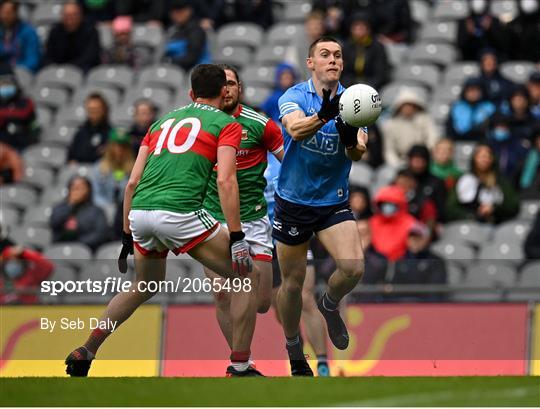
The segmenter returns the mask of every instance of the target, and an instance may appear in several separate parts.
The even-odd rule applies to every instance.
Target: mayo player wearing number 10
[[[223,277],[234,278],[248,274],[253,269],[249,249],[241,229],[238,185],[236,177],[236,154],[241,138],[241,126],[233,118],[221,111],[227,91],[225,71],[216,65],[206,64],[195,67],[192,73],[190,95],[194,102],[167,114],[151,126],[141,146],[124,195],[124,227],[119,267],[125,272],[125,257],[134,251],[136,280],[129,291],[117,294],[109,303],[100,321],[116,322],[118,328],[139,306],[155,294],[138,286],[138,282],[161,281],[165,278],[166,257],[169,250],[176,254],[185,252]],[[99,347],[111,333],[100,328],[93,330],[85,344],[72,352],[66,359],[67,373],[72,376],[86,376]],[[202,206],[210,176],[217,161],[218,165],[217,184],[222,208],[230,233],[219,224]],[[244,317],[246,306],[238,303],[231,305],[231,317]],[[245,351],[250,345],[233,345],[233,351]]]
[[[348,201],[348,181],[352,160],[360,160],[366,150],[367,136],[366,130],[353,127],[343,122],[339,116],[339,98],[344,89],[339,82],[343,67],[342,46],[332,37],[322,37],[311,44],[306,62],[312,76],[309,80],[289,88],[279,99],[280,119],[284,129],[284,140],[285,152],[276,186],[273,231],[282,278],[282,284],[277,295],[277,308],[282,321],[293,376],[314,376],[304,356],[299,334],[299,325],[302,308],[302,289],[305,277],[307,251],[310,238],[314,233],[335,261],[337,268],[328,281],[328,288],[319,301],[318,307],[326,321],[331,342],[339,349],[346,349],[349,342],[348,332],[338,310],[340,300],[356,286],[363,272],[363,254],[359,234]]]

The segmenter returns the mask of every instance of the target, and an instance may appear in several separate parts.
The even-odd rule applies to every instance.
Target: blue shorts
[[[275,201],[272,237],[279,242],[289,245],[298,245],[306,242],[311,238],[313,234],[330,227],[348,220],[355,220],[349,205],[348,201],[336,205],[316,207],[298,204],[287,201],[275,194]]]

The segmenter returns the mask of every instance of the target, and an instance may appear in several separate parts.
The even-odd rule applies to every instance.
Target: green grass
[[[540,406],[540,377],[442,377],[434,378],[414,377],[366,377],[362,378],[314,378],[310,379],[288,378],[245,379],[231,378],[94,378],[79,379],[63,378],[0,378],[0,405],[5,406],[303,406]]]

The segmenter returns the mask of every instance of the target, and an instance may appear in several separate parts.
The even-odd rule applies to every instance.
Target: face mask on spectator
[[[5,262],[3,267],[4,273],[8,278],[12,280],[16,279],[21,276],[24,272],[24,264],[21,260],[13,259],[14,260],[9,260]]]
[[[397,213],[398,209],[398,207],[396,204],[388,202],[381,202],[379,206],[380,211],[382,215],[387,216],[392,216]]]
[[[485,12],[486,6],[486,0],[472,0],[471,4],[471,8],[473,13],[479,15],[477,14],[482,14]]]
[[[0,98],[5,99],[7,99],[6,100],[11,98],[16,94],[17,90],[16,86],[7,84],[5,85],[1,85],[0,88]]]
[[[495,128],[492,132],[493,139],[500,142],[508,140],[510,137],[510,132],[508,129],[504,128]]]
[[[528,14],[532,14],[536,12],[537,11],[539,6],[538,4],[538,0],[521,0],[521,7],[524,13]]]

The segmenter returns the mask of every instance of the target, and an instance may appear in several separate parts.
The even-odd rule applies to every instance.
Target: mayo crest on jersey
[[[282,126],[285,152],[277,185],[276,192],[281,198],[293,203],[311,206],[325,206],[339,204],[348,200],[348,180],[352,162],[345,154],[345,147],[340,143],[335,121],[331,120],[326,124],[313,136],[300,141],[295,141]],[[285,115],[301,109],[307,117],[319,112],[323,100],[316,92],[311,79],[288,89],[279,99],[280,119]],[[341,93],[346,89],[339,83],[337,93]]]
[[[220,110],[209,105],[198,103],[192,103],[167,114],[152,125],[142,142],[142,146],[149,146],[149,152],[143,173],[133,196],[132,209],[149,210],[164,210],[181,213],[200,210],[206,193],[208,182],[217,159],[217,146],[232,146],[238,150],[241,137],[241,126],[231,117]]]

